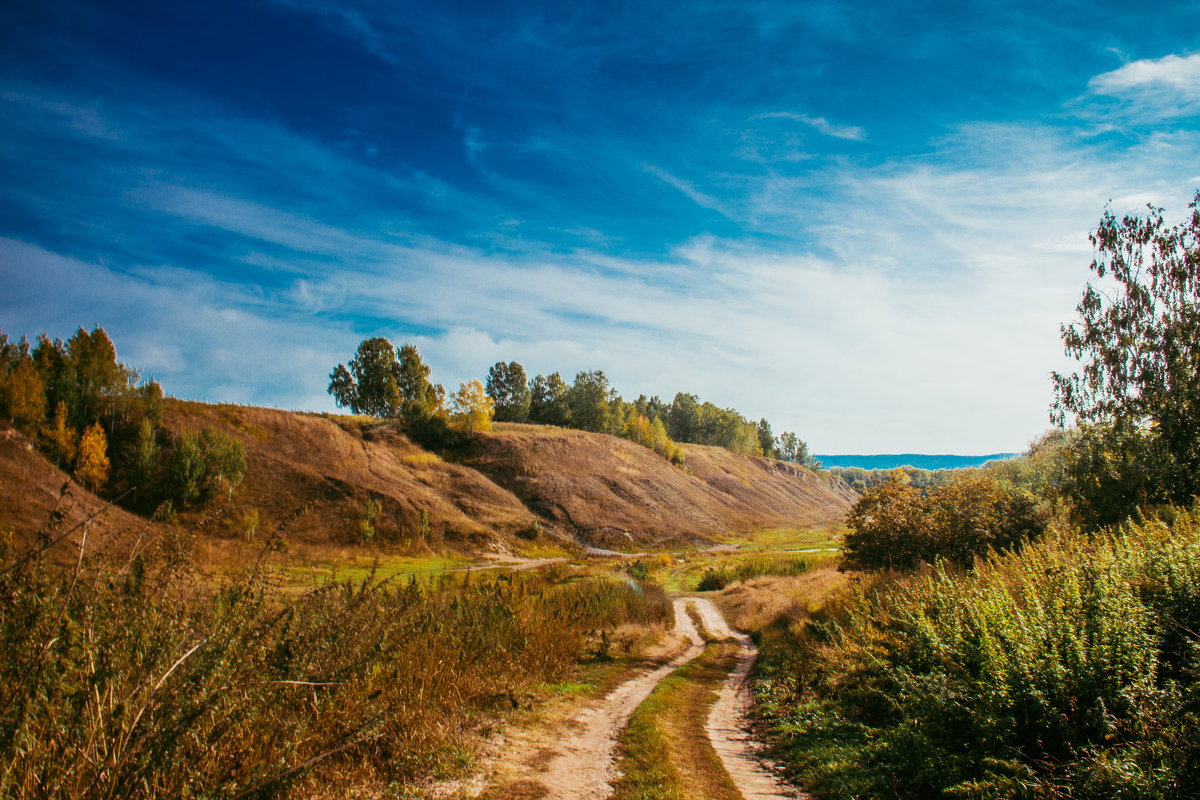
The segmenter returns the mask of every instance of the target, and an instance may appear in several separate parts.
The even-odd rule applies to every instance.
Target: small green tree
[[[247,463],[245,448],[240,442],[219,431],[209,428],[201,432],[200,443],[205,465],[205,491],[209,494],[224,490],[231,499],[233,491],[240,485],[246,473]]]
[[[571,425],[587,431],[598,432],[609,432],[612,423],[610,406],[615,398],[615,392],[610,388],[607,376],[600,370],[579,372],[567,394],[567,403],[570,410]]]
[[[571,412],[567,399],[568,387],[558,371],[547,377],[539,375],[530,382],[531,404],[529,417],[530,421],[546,425],[565,426],[571,422]]]
[[[770,424],[765,418],[761,418],[758,423],[757,430],[760,447],[764,456],[768,458],[777,458],[779,454],[778,442],[772,432]]]
[[[166,470],[167,488],[173,499],[177,499],[186,508],[201,499],[205,486],[207,477],[207,467],[199,438],[194,432],[186,431],[179,435],[175,441]]]

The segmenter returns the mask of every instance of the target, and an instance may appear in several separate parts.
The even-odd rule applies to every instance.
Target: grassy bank
[[[0,797],[273,797],[313,793],[337,778],[386,787],[454,770],[479,721],[518,706],[538,686],[571,680],[580,661],[608,656],[615,630],[628,625],[660,625],[670,618],[670,606],[660,591],[587,575],[561,581],[531,574],[491,576],[445,574],[432,579],[387,579],[374,575],[327,585],[298,597],[283,589],[284,575],[260,568],[216,584],[196,568],[180,539],[172,537],[138,551],[87,556],[66,572],[24,552],[0,554]]]
[[[861,579],[799,623],[764,631],[757,689],[760,708],[796,781],[823,798],[1019,797],[1024,798],[1186,798],[1200,783],[1200,694],[1195,681],[1200,662],[1200,526],[1195,515],[1179,513],[1170,526],[1157,522],[1128,526],[1119,533],[1091,536],[1060,528],[1018,554],[994,556],[969,573],[936,568],[905,578],[884,575]]]

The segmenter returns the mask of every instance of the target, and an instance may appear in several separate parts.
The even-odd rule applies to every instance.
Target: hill
[[[854,467],[868,470],[887,469],[904,466],[928,470],[953,469],[979,467],[990,461],[1007,460],[1016,457],[1019,453],[998,453],[986,455],[949,455],[917,454],[815,455],[814,458],[821,463],[824,468],[840,467],[847,468]]]
[[[842,518],[853,495],[806,469],[768,459],[740,456],[720,448],[685,445],[688,470],[679,469],[644,447],[614,436],[532,425],[503,424],[444,457],[420,448],[392,424],[365,417],[310,414],[231,405],[213,405],[168,399],[163,424],[170,433],[214,427],[243,443],[247,456],[246,477],[231,499],[205,511],[184,513],[184,519],[215,539],[262,539],[279,529],[290,542],[364,544],[363,521],[370,521],[370,541],[412,552],[481,552],[520,549],[537,539],[560,546],[590,545],[634,551],[653,546],[712,542],[718,535],[775,527],[810,527]],[[6,430],[0,440],[0,523],[31,534],[42,526],[68,476],[49,463],[22,434]],[[115,508],[108,513],[104,530],[130,530],[147,524],[144,519]],[[71,483],[79,511],[102,508],[104,502]]]

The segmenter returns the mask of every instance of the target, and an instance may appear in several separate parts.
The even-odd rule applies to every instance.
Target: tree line
[[[677,465],[685,464],[680,442],[719,446],[738,453],[774,458],[814,468],[821,466],[810,455],[806,443],[790,430],[776,437],[768,420],[751,421],[735,410],[700,401],[697,395],[679,392],[670,403],[643,394],[631,402],[624,399],[601,370],[580,371],[569,384],[559,372],[531,377],[518,361],[498,362],[489,369],[485,384],[476,380],[462,383],[447,409],[445,388],[429,381],[430,370],[413,344],[394,347],[384,336],[363,340],[351,361],[333,368],[328,389],[338,406],[359,414],[403,420],[420,434],[439,424],[467,432],[490,429],[491,421],[542,424],[621,436],[646,446]]]
[[[41,333],[32,347],[26,337],[14,342],[0,330],[0,417],[27,434],[56,465],[71,472],[85,488],[138,510],[152,510],[167,502],[186,507],[237,487],[246,471],[244,446],[215,429],[173,435],[162,427],[163,393],[160,385],[117,359],[116,349],[105,330],[98,326],[89,332],[80,327],[66,342]]]

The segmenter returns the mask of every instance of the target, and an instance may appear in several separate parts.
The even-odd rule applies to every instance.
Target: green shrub
[[[847,516],[846,523],[850,530],[843,543],[843,568],[863,570],[878,569],[910,569],[923,562],[931,563],[940,557],[966,567],[990,550],[1008,549],[1041,535],[1048,520],[1029,491],[1007,486],[982,472],[963,476],[947,485],[926,491],[901,481],[888,481],[868,489]]]
[[[1171,527],[1153,520],[1111,535],[1093,537],[1060,529],[1021,551],[995,555],[965,574],[942,564],[891,585],[886,578],[865,579],[838,605],[812,619],[799,639],[764,649],[760,704],[800,781],[821,797],[1130,797],[1187,798],[1200,780],[1200,697],[1195,685],[1200,653],[1200,515],[1179,513]]]

